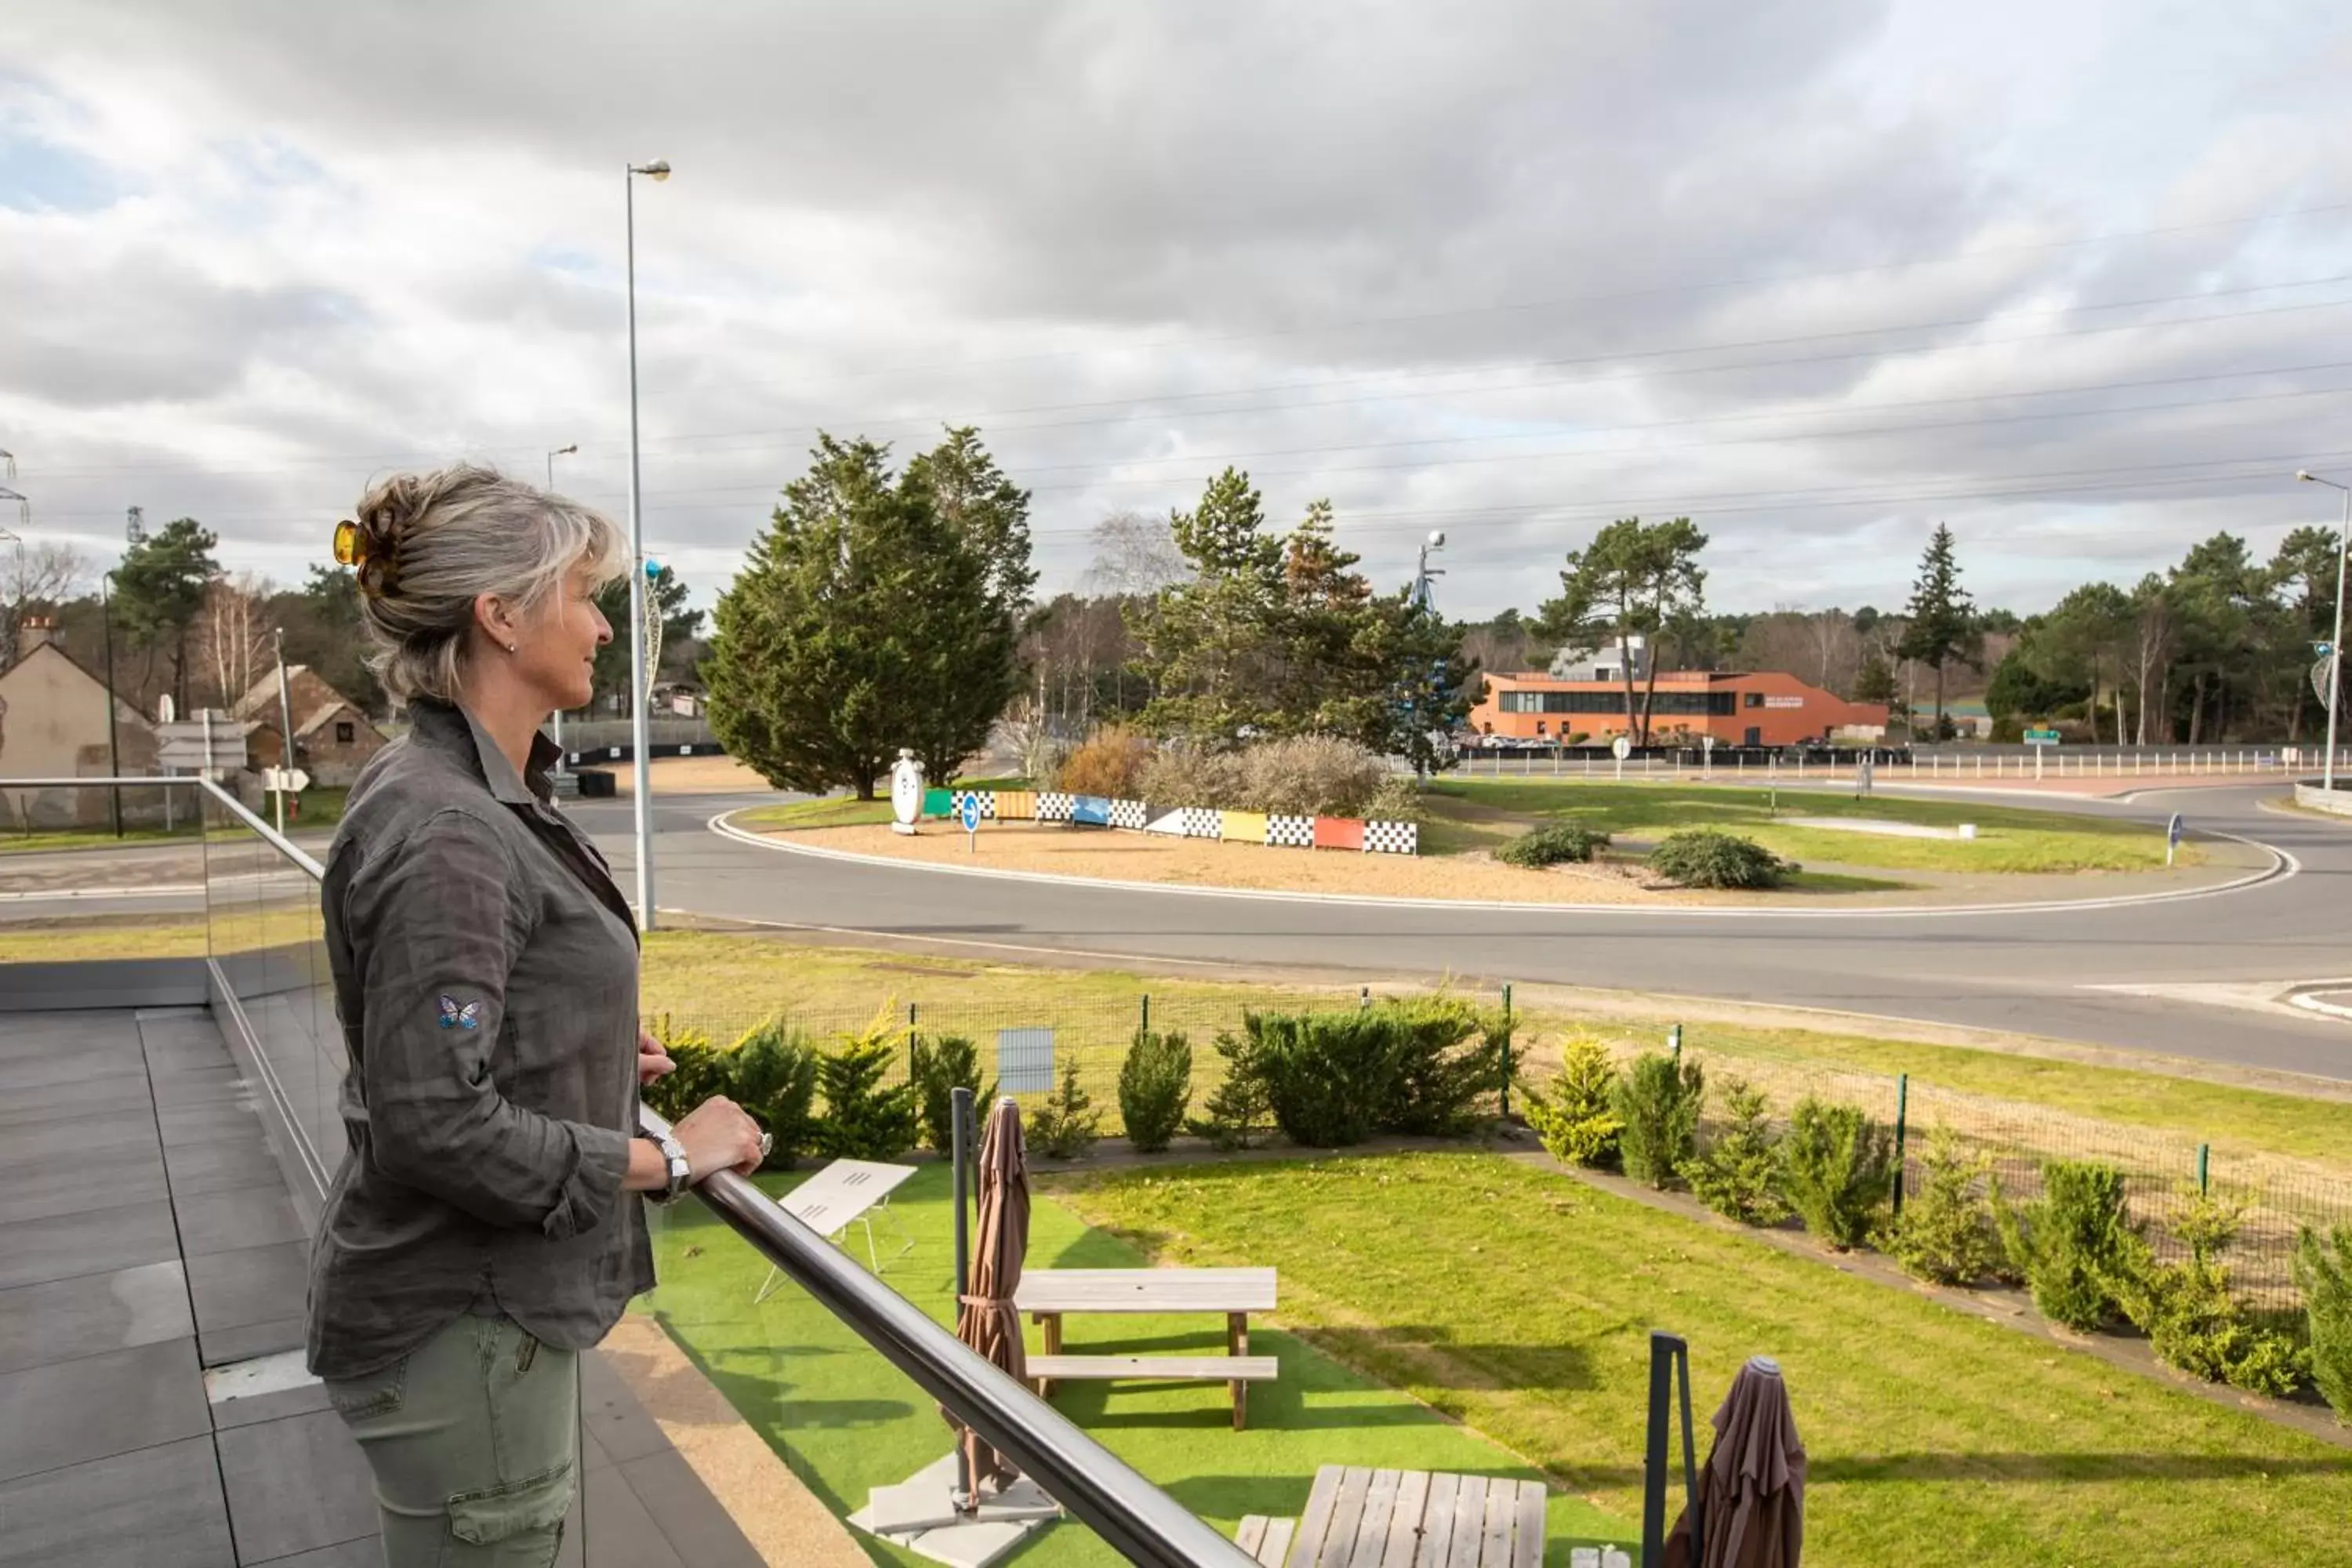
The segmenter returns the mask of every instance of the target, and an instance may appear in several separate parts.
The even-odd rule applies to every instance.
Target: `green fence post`
[[[1506,983],[1502,988],[1502,1065],[1499,1115],[1507,1119],[1510,1113],[1510,1088],[1513,1067],[1514,1046],[1511,984]]]
[[[1905,1156],[1907,1125],[1907,1073],[1899,1073],[1897,1079],[1897,1103],[1895,1127],[1892,1206],[1894,1215],[1899,1219],[1902,1211],[1905,1183]]]
[[[1368,984],[1361,987],[1360,997],[1360,1007],[1369,1008],[1370,1002]]]
[[[911,1000],[908,1005],[908,1082],[913,1083],[917,1078],[916,1068],[918,1004]]]
[[[2197,1179],[2200,1196],[2209,1193],[2209,1168],[2210,1144],[2200,1142],[2198,1149],[2197,1164]]]
[[[1683,1046],[1683,1026],[1677,1023],[1670,1026],[1668,1037],[1668,1046],[1670,1054],[1675,1063],[1679,1065]]]
[[[1142,993],[1140,999],[1139,1035],[1149,1035],[1150,1028],[1150,1000],[1148,993]]]

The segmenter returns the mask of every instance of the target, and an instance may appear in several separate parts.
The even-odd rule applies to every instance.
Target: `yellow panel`
[[[1220,813],[1221,837],[1227,842],[1238,841],[1264,845],[1267,842],[1268,818],[1265,813],[1226,810]]]
[[[1000,821],[1034,820],[1035,816],[1035,796],[1033,791],[994,791],[995,818]]]

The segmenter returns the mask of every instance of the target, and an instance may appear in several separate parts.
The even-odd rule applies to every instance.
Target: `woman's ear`
[[[474,614],[476,624],[487,637],[498,647],[511,652],[518,643],[520,630],[513,607],[503,596],[493,594],[481,594],[474,600]]]

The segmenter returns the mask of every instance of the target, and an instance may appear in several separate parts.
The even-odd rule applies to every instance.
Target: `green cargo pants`
[[[363,1378],[327,1383],[330,1400],[356,1437],[373,1471],[386,1568],[546,1568],[555,1561],[578,1478],[579,1417],[576,1353],[542,1345],[509,1318],[463,1315],[393,1366]]]

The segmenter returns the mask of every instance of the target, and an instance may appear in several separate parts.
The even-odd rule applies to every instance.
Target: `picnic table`
[[[1451,1473],[1326,1466],[1318,1470],[1305,1511],[1297,1522],[1255,1517],[1244,1521],[1236,1542],[1270,1568],[1539,1568],[1544,1560],[1546,1493],[1540,1482]]]
[[[1248,1355],[1248,1316],[1274,1310],[1277,1298],[1276,1271],[1272,1268],[1144,1268],[1140,1269],[1038,1269],[1025,1270],[1013,1298],[1017,1310],[1030,1315],[1043,1330],[1044,1354],[1028,1358],[1028,1369],[1041,1396],[1049,1396],[1055,1381],[1194,1379],[1229,1383],[1235,1430],[1244,1426],[1248,1383],[1273,1380],[1279,1371],[1275,1358]],[[1223,1357],[1069,1355],[1063,1352],[1063,1319],[1076,1313],[1173,1315],[1192,1312],[1223,1314],[1227,1323],[1227,1354]]]

